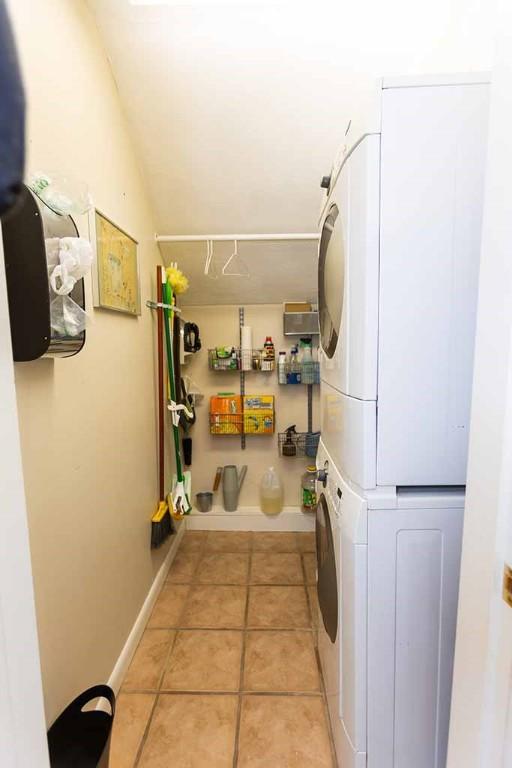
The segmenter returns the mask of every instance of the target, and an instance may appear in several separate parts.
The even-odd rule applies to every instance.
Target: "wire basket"
[[[217,412],[210,412],[210,433],[213,435],[239,435],[243,434],[244,418],[243,414],[239,413],[235,414],[229,414]]]
[[[320,383],[320,366],[319,362],[312,361],[310,362],[287,362],[277,366],[278,372],[278,380],[279,384],[286,384],[293,385],[300,384],[311,385]]]
[[[248,350],[232,347],[233,348],[212,348],[208,350],[209,369],[215,371],[255,371],[270,372],[274,370],[275,366],[275,358],[269,359],[264,349]],[[229,349],[232,349],[229,355]]]
[[[287,433],[278,433],[279,452],[282,457],[316,458],[320,436],[320,432],[302,432],[300,433],[291,433],[289,439]],[[295,453],[292,453],[293,449],[295,449]],[[287,446],[283,452],[285,445]]]
[[[275,428],[275,417],[273,411],[266,411],[259,413],[244,413],[230,414],[214,412],[210,412],[210,433],[213,435],[270,435],[274,434]]]

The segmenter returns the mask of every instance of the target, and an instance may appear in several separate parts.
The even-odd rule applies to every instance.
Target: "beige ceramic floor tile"
[[[244,624],[247,588],[239,586],[198,586],[192,587],[183,615],[181,626],[193,628],[242,628]]]
[[[304,579],[301,561],[299,554],[291,553],[254,552],[252,556],[252,560],[250,581],[254,584],[300,584],[304,583]]]
[[[247,583],[249,567],[249,553],[236,554],[232,553],[206,553],[203,557],[199,565],[196,575],[196,580],[198,583],[211,584],[229,584],[242,585]]]
[[[321,692],[320,680],[312,633],[311,631],[256,631],[247,633],[244,667],[244,690],[258,692]]]
[[[172,583],[176,583],[187,584],[192,582],[200,557],[200,551],[192,550],[184,550],[177,553],[168,573],[167,580]]]
[[[282,587],[272,586],[250,587],[249,599],[248,626],[254,628],[280,628],[284,629],[291,628],[308,628],[310,624],[310,618],[306,596],[305,587],[287,586]]]
[[[287,532],[265,532],[263,533],[255,533],[253,540],[253,550],[258,551],[289,552],[298,552],[298,546],[297,539],[295,533]]]
[[[208,533],[205,531],[186,531],[180,544],[180,551],[199,551],[203,549]]]
[[[235,695],[168,695],[162,694],[159,699],[139,764],[140,768],[232,768],[238,701]]]
[[[314,532],[299,532],[295,535],[297,535],[298,548],[300,552],[316,552],[316,541]]]
[[[109,768],[133,768],[137,755],[151,712],[156,696],[152,694],[132,693],[122,693],[117,697],[115,719],[112,734],[110,753]]]
[[[252,534],[250,532],[236,531],[216,531],[209,533],[206,542],[206,549],[210,551],[238,553],[250,551]]]
[[[165,629],[147,629],[143,635],[123,682],[123,688],[127,690],[145,690],[154,689],[158,687],[168,653],[175,633]]]
[[[311,623],[314,628],[318,628],[320,619],[318,598],[317,591],[316,587],[312,586],[308,586],[308,591],[309,601],[311,613]]]
[[[238,764],[239,768],[333,768],[328,732],[322,697],[280,696],[244,696],[242,706]]]
[[[304,563],[304,567],[306,576],[306,583],[310,585],[316,585],[316,572],[317,562],[316,555],[307,553],[302,555]]]
[[[147,626],[149,628],[172,628],[178,626],[190,587],[187,585],[179,585],[166,582],[163,587],[157,600]]]
[[[162,686],[162,690],[201,691],[237,691],[239,687],[243,636],[241,632],[220,630],[192,630],[179,632],[172,652]]]

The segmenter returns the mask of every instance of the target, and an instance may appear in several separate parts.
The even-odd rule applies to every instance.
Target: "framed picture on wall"
[[[138,257],[137,248],[138,242],[125,232],[98,210],[92,210],[89,217],[91,243],[95,244],[97,267],[93,272],[93,306],[121,312],[136,316],[141,314]]]

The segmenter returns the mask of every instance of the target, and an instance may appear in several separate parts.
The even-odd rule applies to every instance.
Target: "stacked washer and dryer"
[[[489,91],[488,76],[470,76],[383,80],[378,91],[378,121],[350,140],[332,170],[320,223],[319,288],[322,435],[317,458],[319,503],[317,513],[318,592],[320,611],[319,648],[338,760],[342,768],[444,768],[446,762],[463,519],[485,167]]]

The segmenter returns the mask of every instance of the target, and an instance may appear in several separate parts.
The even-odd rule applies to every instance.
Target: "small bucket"
[[[200,512],[205,513],[211,511],[213,502],[213,492],[201,492],[196,494],[196,507]]]

